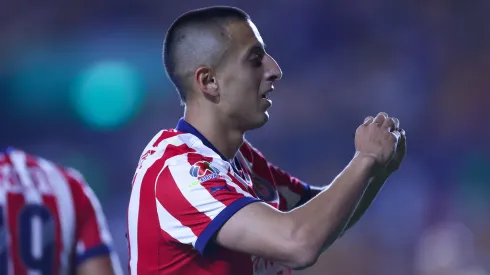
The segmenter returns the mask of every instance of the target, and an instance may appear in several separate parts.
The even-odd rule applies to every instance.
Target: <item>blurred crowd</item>
[[[249,133],[247,138],[277,165],[312,185],[327,185],[353,155],[353,132],[366,116],[382,111],[399,118],[407,133],[408,153],[403,167],[389,180],[378,198],[360,223],[323,255],[314,267],[294,274],[369,275],[490,275],[490,141],[489,112],[490,100],[490,0],[463,1],[451,0],[408,1],[368,0],[338,1],[303,0],[277,1],[237,0],[139,1],[51,0],[42,2],[22,1],[5,1],[0,10],[0,130],[0,147],[12,145],[81,170],[101,200],[122,261],[127,262],[126,231],[126,213],[132,177],[140,154],[149,139],[160,129],[174,127],[182,113],[177,94],[165,75],[161,60],[161,45],[167,28],[178,15],[190,9],[217,4],[237,6],[249,13],[261,32],[269,52],[283,68],[284,76],[271,96],[273,103],[270,122],[262,129]]]

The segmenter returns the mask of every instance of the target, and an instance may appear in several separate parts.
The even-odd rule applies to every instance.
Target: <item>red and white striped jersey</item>
[[[111,249],[111,237],[99,202],[89,186],[85,182],[81,174],[74,170],[58,166],[47,160],[29,155],[19,150],[13,149],[4,154],[0,154],[0,275],[23,275],[40,274],[44,275],[61,274],[74,274],[77,265],[95,256],[110,255],[115,271],[121,273],[120,264],[116,254]]]
[[[254,202],[263,201],[280,210],[287,210],[311,198],[310,187],[268,163],[264,157],[247,142],[242,145],[234,160],[228,161],[193,127],[181,119],[176,129],[164,130],[158,133],[150,142],[143,152],[134,175],[128,213],[129,267],[131,274],[213,274],[217,275],[266,274],[290,274],[291,270],[264,259],[228,250],[216,245],[212,239],[227,220],[243,207]],[[297,199],[293,201],[291,194],[296,194]]]

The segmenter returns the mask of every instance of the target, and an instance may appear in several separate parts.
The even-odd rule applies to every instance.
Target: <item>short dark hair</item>
[[[185,13],[176,19],[170,27],[165,37],[163,49],[163,62],[168,76],[178,91],[182,103],[185,103],[187,99],[187,92],[189,81],[197,67],[202,65],[213,66],[219,65],[226,51],[227,41],[228,35],[225,30],[226,24],[234,20],[249,20],[249,15],[242,10],[234,7],[222,6],[214,6],[193,10]]]

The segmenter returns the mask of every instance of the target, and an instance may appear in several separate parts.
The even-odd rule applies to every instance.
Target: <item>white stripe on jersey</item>
[[[150,142],[143,151],[140,157],[140,160],[148,150],[155,150],[156,152],[152,155],[147,156],[146,160],[142,161],[141,167],[136,170],[129,203],[128,212],[128,237],[130,245],[130,262],[129,262],[131,274],[136,275],[137,273],[138,251],[138,225],[140,198],[141,186],[147,171],[158,159],[162,157],[165,151],[166,147],[169,143],[176,146],[182,145],[183,143],[179,136],[172,137],[164,141],[170,140],[172,142],[160,142],[157,147],[152,146],[164,132],[160,131]]]
[[[184,197],[197,211],[206,215],[212,220],[226,207],[223,203],[213,197],[208,190],[201,185],[198,185],[194,187],[189,187],[189,184],[195,181],[197,179],[188,173],[191,164],[185,165],[187,161],[187,154],[174,157],[174,159],[181,159],[180,165],[172,166],[167,166],[175,183]]]
[[[26,204],[35,204],[42,205],[43,203],[42,196],[36,189],[32,181],[28,171],[26,160],[26,156],[24,152],[19,151],[15,150],[10,153],[10,157],[14,168],[17,173],[24,188],[24,197]],[[41,256],[43,247],[42,246],[43,242],[41,233],[43,232],[41,221],[38,219],[33,219],[31,229],[32,245],[31,249],[33,256]],[[40,271],[33,270],[27,269],[27,275],[41,275]]]
[[[58,213],[59,217],[62,245],[60,253],[61,256],[60,261],[60,274],[68,274],[70,270],[69,269],[71,250],[74,244],[74,237],[75,214],[73,198],[69,184],[63,175],[53,163],[43,159],[38,159],[38,164],[46,174],[52,186],[52,189],[56,198]]]
[[[199,212],[204,214],[212,220],[227,206],[213,197],[207,189],[200,185],[189,187],[189,184],[197,180],[196,178],[190,175],[188,171],[191,166],[188,162],[188,154],[181,154],[171,158],[173,165],[167,166],[174,181],[184,198]],[[183,225],[164,208],[157,199],[157,208],[161,229],[177,240],[182,243],[195,245],[197,238],[190,228]],[[227,184],[235,188],[237,193],[243,194],[245,196],[252,197],[250,193],[245,192],[228,178],[226,174],[227,170],[225,161],[218,159],[212,159],[211,164],[219,170],[221,175],[225,178]],[[160,173],[157,178],[157,183]]]
[[[187,244],[192,244],[194,247],[197,240],[197,237],[192,231],[189,227],[184,226],[179,220],[174,217],[159,203],[157,199],[156,201],[158,217],[161,229],[163,230],[172,237],[182,243]]]

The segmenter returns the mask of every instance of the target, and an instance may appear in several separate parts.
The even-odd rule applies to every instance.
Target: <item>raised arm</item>
[[[398,145],[394,156],[387,166],[379,171],[372,180],[367,188],[365,193],[360,202],[353,215],[349,221],[342,235],[349,229],[357,223],[371,205],[374,200],[384,185],[385,182],[392,173],[398,170],[406,154],[406,135],[404,130],[400,128],[400,124],[398,119],[394,118],[393,119],[395,123],[395,128],[400,130],[400,137],[398,141]]]
[[[323,192],[303,206],[288,212],[281,212],[263,203],[251,204],[238,212],[223,226],[217,237],[217,242],[224,247],[269,259],[293,268],[300,268],[312,265],[319,255],[323,246],[332,243],[343,230],[351,216],[368,183],[374,164],[373,158],[363,157],[359,153],[334,181],[331,188]]]
[[[397,131],[390,131],[395,121],[379,114],[375,119],[366,120],[356,131],[356,153],[353,159],[332,183],[330,187],[304,205],[289,212],[280,212],[263,203],[254,203],[244,207],[234,215],[223,225],[216,238],[218,244],[229,249],[243,252],[279,262],[284,265],[297,269],[306,267],[314,264],[322,251],[336,240],[346,227],[370,181],[380,167],[384,167],[392,158],[397,145],[399,135]]]

